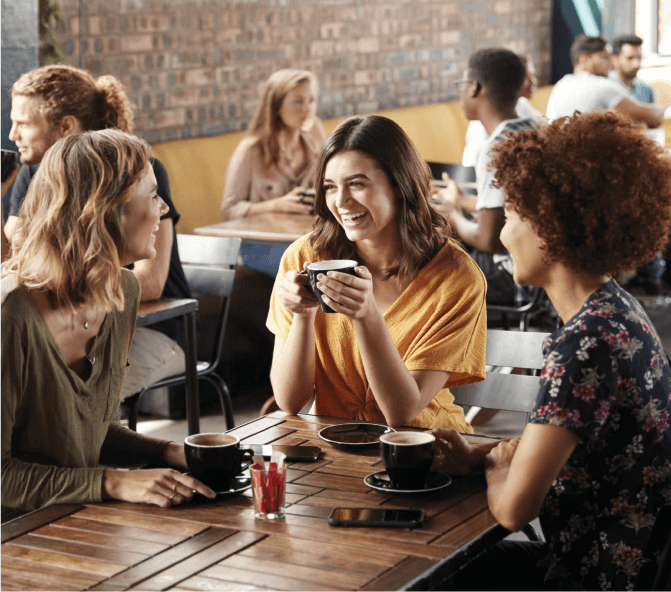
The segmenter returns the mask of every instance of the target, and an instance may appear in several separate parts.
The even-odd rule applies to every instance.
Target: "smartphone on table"
[[[245,444],[241,447],[252,449],[255,455],[261,455],[266,460],[271,458],[274,453],[285,453],[287,462],[308,462],[318,460],[321,449],[315,446],[298,446],[276,445]]]
[[[378,527],[396,527],[413,528],[421,526],[425,518],[425,511],[422,509],[392,509],[370,508],[336,508],[332,512],[328,519],[328,523],[333,526]]]

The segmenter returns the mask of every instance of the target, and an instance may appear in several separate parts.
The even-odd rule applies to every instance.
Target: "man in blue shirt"
[[[611,43],[611,60],[614,69],[610,72],[609,77],[625,87],[640,101],[646,103],[654,103],[655,101],[653,89],[636,77],[641,65],[641,59],[642,55],[641,51],[642,39],[634,35],[627,35],[615,38]]]

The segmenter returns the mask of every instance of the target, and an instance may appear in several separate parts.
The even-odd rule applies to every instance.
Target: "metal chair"
[[[545,291],[541,288],[533,286],[527,286],[526,289],[531,296],[528,301],[518,305],[509,305],[487,304],[487,310],[488,314],[494,312],[501,314],[503,325],[506,330],[509,328],[509,316],[519,317],[519,330],[523,332],[528,330],[530,320],[534,317],[547,313],[550,309],[550,303]],[[523,288],[520,286],[516,285],[516,296]]]
[[[227,430],[234,427],[232,404],[229,388],[225,382],[215,371],[222,358],[224,339],[235,275],[235,268],[241,244],[241,238],[234,238],[177,234],[177,238],[180,255],[185,275],[191,289],[193,297],[199,299],[214,298],[219,301],[216,323],[210,333],[214,333],[211,347],[206,351],[211,352],[209,361],[198,361],[197,366],[197,379],[209,382],[217,392],[225,419]],[[179,385],[186,382],[185,373],[161,380],[148,386],[137,394],[126,399],[120,406],[128,412],[128,427],[135,431],[137,424],[137,405],[142,396],[147,392],[154,389]],[[201,332],[201,342],[207,334],[207,326]]]
[[[474,167],[467,167],[460,164],[433,162],[427,162],[431,170],[431,174],[434,179],[441,180],[443,172],[447,173],[449,177],[457,183],[474,183],[476,180]],[[476,195],[478,191],[471,187],[462,187],[462,192]]]
[[[488,370],[484,381],[450,389],[458,405],[530,413],[536,400],[540,383],[540,371],[543,367],[542,342],[549,333],[488,330],[485,362],[488,367],[520,368],[532,371],[539,375],[527,375]],[[531,524],[527,524],[521,531],[531,540],[536,541],[542,540]]]

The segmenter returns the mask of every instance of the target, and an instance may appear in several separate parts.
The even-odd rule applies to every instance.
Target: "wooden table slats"
[[[323,450],[318,462],[291,463],[287,471],[286,518],[269,522],[255,519],[250,489],[234,497],[207,500],[201,496],[191,502],[168,509],[119,501],[48,508],[15,519],[2,527],[2,588],[9,590],[308,590],[384,590],[433,585],[441,579],[436,569],[451,569],[506,535],[488,510],[483,476],[454,477],[451,486],[434,495],[396,496],[369,489],[362,480],[368,474],[383,469],[377,448],[353,451],[332,446],[318,438],[319,429],[352,421],[307,415],[289,416],[279,411],[231,430],[246,443],[277,442],[318,446]],[[418,529],[355,528],[329,526],[326,520],[334,507],[424,508],[428,520]]]
[[[131,589],[136,590],[162,590],[173,586],[187,578],[199,573],[221,560],[253,544],[264,536],[257,533],[249,532],[237,532],[174,565],[169,568],[165,569],[148,579],[144,579]]]
[[[185,541],[117,575],[109,580],[113,584],[130,587],[142,582],[182,562],[190,556],[195,555],[228,537],[236,532],[230,529],[212,527]]]

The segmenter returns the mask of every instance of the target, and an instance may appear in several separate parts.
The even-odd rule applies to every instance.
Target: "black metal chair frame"
[[[540,383],[540,375],[524,375],[487,371],[485,381],[450,389],[457,404],[503,410],[530,413],[536,400]],[[542,343],[548,333],[509,331],[490,329],[487,333],[487,341],[485,362],[487,366],[496,367],[522,368],[538,373],[543,367]],[[538,541],[543,540],[531,524],[527,524],[522,530],[529,540]]]
[[[178,245],[185,275],[195,298],[213,296],[221,299],[217,318],[212,357],[209,362],[197,362],[197,380],[205,380],[215,388],[225,417],[227,430],[234,427],[234,419],[230,391],[226,383],[215,371],[222,358],[225,333],[235,276],[235,270],[241,243],[241,238],[215,237],[177,234]],[[146,392],[163,387],[171,387],[186,383],[186,374],[181,374],[155,382],[123,401],[121,405],[128,411],[128,427],[135,431],[137,426],[137,405]]]

